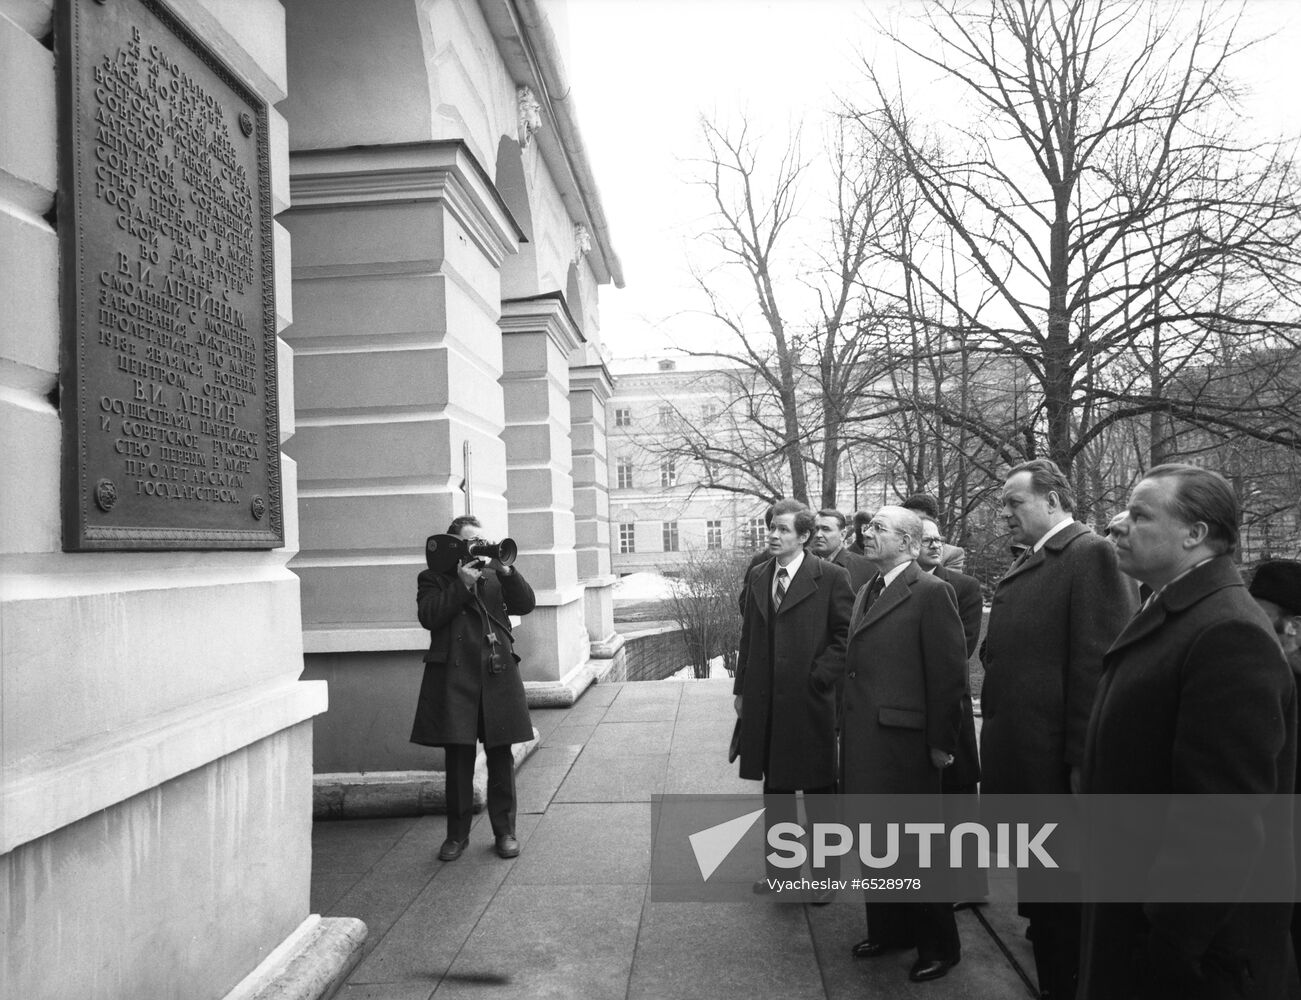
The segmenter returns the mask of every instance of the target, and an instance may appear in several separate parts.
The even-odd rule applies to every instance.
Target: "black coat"
[[[742,695],[739,774],[743,779],[766,780],[770,787],[780,789],[818,788],[834,784],[836,775],[835,686],[842,674],[853,596],[846,571],[806,553],[799,569],[792,578],[779,611],[773,616],[771,597],[775,558],[753,568],[745,586],[746,601],[733,694]]]
[[[1202,793],[1251,794],[1254,810],[1226,810],[1217,823],[1109,824],[1093,831],[1101,856],[1133,858],[1139,872],[1171,872],[1180,884],[1201,884],[1207,870],[1194,859],[1212,856],[1244,887],[1255,874],[1291,884],[1291,802],[1297,758],[1295,685],[1269,622],[1250,597],[1231,558],[1222,555],[1174,581],[1126,627],[1107,654],[1088,731],[1083,774],[1084,792],[1141,795]],[[1289,938],[1290,903],[1180,903],[1135,901],[1084,906],[1080,1000],[1114,1000],[1131,996],[1140,977],[1153,974],[1172,997],[1289,997],[1295,984]],[[1246,961],[1252,980],[1241,994],[1220,971]],[[1281,813],[1272,816],[1266,795],[1286,792]]]
[[[967,662],[965,666],[961,727],[954,764],[942,773],[942,786],[945,791],[967,790],[978,784],[981,776],[970,684],[970,660],[979,642],[983,605],[979,583],[976,579],[941,565],[934,569],[930,575],[947,583],[953,590],[963,629]]]
[[[427,569],[419,574],[417,598],[419,621],[432,633],[410,741],[428,746],[473,745],[478,737],[478,719],[481,703],[484,719],[483,741],[486,748],[530,741],[533,733],[509,619],[509,615],[523,616],[535,609],[534,591],[516,568],[504,577],[485,567],[477,588],[488,620],[455,572],[439,574]],[[489,626],[497,639],[505,667],[499,674],[489,670],[485,660],[485,637]]]
[[[849,573],[852,590],[855,594],[876,575],[875,566],[863,556],[852,552],[843,544],[837,551],[834,557],[828,561],[845,569]]]
[[[1104,655],[1137,606],[1132,582],[1120,572],[1113,544],[1074,522],[1047,540],[1042,549],[1011,571],[997,584],[981,655],[985,673],[982,695],[981,761],[984,793],[1069,793],[1069,769],[1082,763],[1085,732]]]
[[[882,592],[870,609],[865,608],[868,589],[860,591],[855,602],[847,652],[841,742],[842,762],[841,791],[847,794],[909,794],[941,791],[941,771],[931,763],[930,748],[952,753],[957,750],[966,659],[963,631],[951,588],[911,562]]]

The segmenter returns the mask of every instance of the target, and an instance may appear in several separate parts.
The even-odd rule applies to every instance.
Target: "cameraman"
[[[468,842],[473,806],[473,775],[477,741],[483,741],[488,761],[487,807],[499,857],[514,858],[521,852],[515,833],[516,804],[512,744],[532,740],[533,733],[508,615],[526,615],[535,608],[534,592],[518,571],[495,560],[473,558],[442,574],[427,568],[419,574],[417,598],[419,621],[432,634],[411,737],[413,743],[444,748],[446,763],[447,837],[438,854],[441,861],[458,859]],[[466,540],[482,537],[480,520],[468,515],[455,518],[446,533]]]

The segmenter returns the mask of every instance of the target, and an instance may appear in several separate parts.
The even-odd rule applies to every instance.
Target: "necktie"
[[[878,575],[869,586],[865,600],[864,611],[869,611],[884,590],[884,578]]]
[[[773,599],[774,610],[779,609],[786,593],[788,573],[786,567],[779,567],[776,574],[776,587]]]

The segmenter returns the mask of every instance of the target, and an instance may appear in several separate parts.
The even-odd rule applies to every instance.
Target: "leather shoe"
[[[514,858],[518,856],[521,850],[519,842],[513,834],[498,835],[495,839],[495,848],[498,855],[504,859]]]
[[[852,946],[851,953],[854,958],[874,958],[895,951],[903,950],[909,946],[887,942],[874,941],[868,937]]]
[[[468,838],[463,840],[457,840],[449,838],[445,840],[441,846],[438,856],[439,860],[446,862],[455,861],[460,857],[468,843]]]
[[[944,977],[952,966],[957,963],[939,959],[925,960],[919,958],[913,965],[909,973],[909,979],[914,982],[924,982]]]
[[[824,906],[828,905],[834,901],[836,893],[834,889],[824,889],[818,891],[814,894],[813,898],[808,901],[809,905],[816,906]]]
[[[975,910],[987,905],[987,899],[978,899],[974,900],[955,902],[951,905],[954,912],[960,912],[964,910]]]

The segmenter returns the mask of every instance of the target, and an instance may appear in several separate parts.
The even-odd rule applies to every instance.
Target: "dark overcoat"
[[[1082,779],[1084,792],[1141,795],[1203,793],[1251,795],[1251,808],[1227,809],[1215,824],[1123,824],[1123,819],[1092,832],[1103,858],[1126,852],[1141,873],[1159,869],[1190,885],[1201,885],[1207,870],[1194,859],[1214,856],[1245,887],[1254,870],[1269,880],[1291,880],[1291,802],[1296,764],[1296,691],[1291,675],[1268,620],[1249,595],[1231,558],[1221,555],[1174,581],[1128,625],[1107,654],[1088,733]],[[1295,983],[1289,937],[1290,903],[1086,903],[1084,914],[1080,1000],[1112,1000],[1131,996],[1144,975],[1156,977],[1157,996],[1204,997],[1294,997]],[[1234,983],[1228,972],[1249,968],[1250,978]],[[1286,793],[1286,799],[1269,804],[1272,793]]]
[[[852,552],[843,544],[837,551],[834,557],[828,561],[845,569],[849,575],[852,589],[855,595],[868,582],[876,575],[875,566],[863,556]]]
[[[1133,613],[1137,603],[1133,583],[1120,572],[1113,544],[1074,522],[1047,540],[1044,546],[1000,580],[992,599],[986,638],[980,653],[984,669],[980,755],[985,793],[1069,793],[1069,770],[1082,764],[1085,733],[1104,654]]]
[[[483,742],[486,748],[532,740],[532,728],[509,617],[529,614],[535,607],[534,591],[516,568],[504,577],[485,567],[477,589],[488,618],[455,572],[440,574],[428,569],[419,573],[417,598],[419,621],[430,633],[430,642],[410,741],[428,746],[473,745],[478,737],[478,720],[481,703],[484,720]],[[490,672],[484,658],[485,638],[489,626],[497,639],[505,667],[500,673]]]
[[[844,670],[844,659],[853,597],[847,572],[807,553],[789,585],[779,611],[774,616],[771,599],[775,557],[753,569],[745,587],[746,601],[733,694],[742,695],[739,774],[743,779],[766,780],[770,788],[790,790],[831,786],[836,779],[835,687]]]
[[[981,775],[970,683],[970,660],[979,642],[983,605],[979,582],[974,578],[940,565],[931,571],[931,575],[947,583],[953,590],[963,629],[967,662],[964,669],[965,686],[962,701],[961,727],[954,764],[942,773],[942,786],[945,791],[968,790],[979,783]]]
[[[841,733],[842,766],[841,791],[847,794],[885,794],[940,793],[942,772],[931,763],[930,748],[954,753],[958,742],[966,660],[963,628],[950,587],[911,563],[885,588],[869,610],[865,610],[869,587],[860,591],[855,601],[846,660],[844,715]]]

